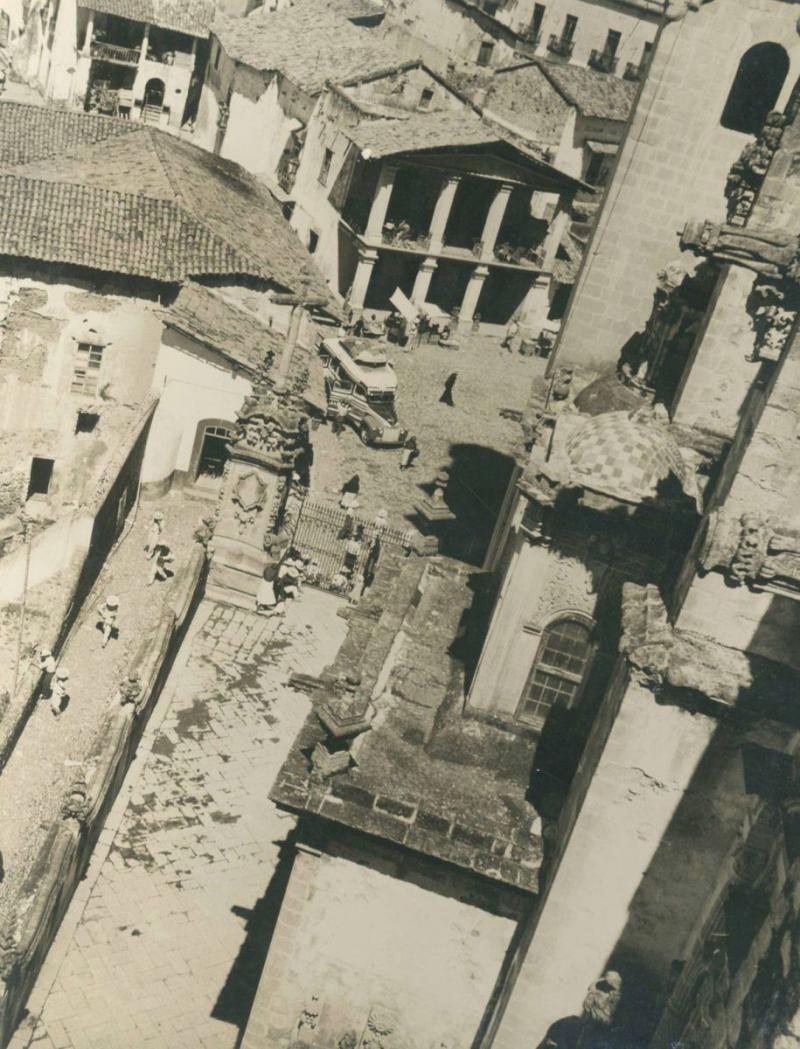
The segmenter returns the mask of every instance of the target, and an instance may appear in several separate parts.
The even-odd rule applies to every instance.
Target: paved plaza
[[[247,1016],[268,945],[270,932],[286,872],[280,846],[292,829],[294,820],[278,811],[266,797],[275,775],[308,710],[308,699],[285,685],[291,671],[318,672],[334,658],[347,624],[336,615],[337,598],[307,589],[281,620],[266,620],[248,612],[204,603],[197,613],[96,850],[86,879],[81,883],[28,1004],[28,1013],[12,1043],[13,1049],[234,1049]]]

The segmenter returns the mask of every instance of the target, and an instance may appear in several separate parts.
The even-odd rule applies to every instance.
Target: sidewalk
[[[69,639],[58,663],[71,671],[68,686],[71,701],[59,718],[53,717],[48,702],[40,700],[0,777],[0,843],[6,876],[0,887],[0,925],[14,912],[21,887],[53,821],[59,819],[63,795],[92,744],[101,715],[127,670],[147,630],[156,621],[161,605],[170,599],[174,585],[171,580],[147,587],[149,564],[142,548],[155,504],[140,505],[134,526],[100,572],[98,605],[108,593],[119,596],[118,636],[103,650],[94,608],[88,608]],[[181,497],[168,497],[156,506],[165,512],[168,536],[177,558],[178,571],[192,550],[192,535],[201,511],[198,503]]]
[[[203,604],[184,642],[128,776],[108,820],[87,875],[76,894],[28,1004],[30,1016],[11,1043],[17,1049],[234,1049],[255,992],[278,900],[271,899],[284,874],[280,847],[294,823],[267,799],[269,789],[310,707],[307,699],[284,684],[293,670],[316,674],[333,659],[346,631],[346,622],[335,615],[339,599],[306,589],[281,620],[268,620],[242,610]]]

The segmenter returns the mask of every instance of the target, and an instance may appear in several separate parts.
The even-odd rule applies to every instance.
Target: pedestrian
[[[419,454],[418,444],[415,435],[408,434],[403,443],[400,461],[400,469],[405,470],[411,468]]]
[[[66,707],[69,700],[69,696],[67,690],[67,684],[69,677],[69,671],[64,667],[59,667],[56,671],[50,698],[51,712],[53,716],[58,717]]]
[[[147,554],[148,559],[153,557],[157,545],[163,533],[164,527],[164,517],[162,511],[157,511],[153,514],[151,523],[147,533],[146,541],[144,549]]]
[[[53,678],[56,670],[56,662],[51,650],[47,647],[41,644],[34,652],[34,657],[31,661],[34,666],[41,672],[40,685],[42,695],[49,698],[51,691]]]
[[[512,317],[506,329],[501,345],[511,353],[518,352],[521,344],[520,324],[516,317]]]
[[[350,538],[345,547],[344,568],[348,575],[352,576],[356,566],[362,547],[362,543],[364,530],[363,525],[358,525],[354,535]]]
[[[422,333],[421,329],[420,318],[416,313],[413,317],[406,322],[405,331],[405,347],[410,350],[415,350],[419,348]]]
[[[366,579],[364,573],[358,573],[353,582],[348,595],[348,605],[356,605],[363,595],[366,585]]]
[[[376,534],[370,541],[363,571],[365,589],[370,587],[374,581],[375,573],[381,554],[381,541],[380,534]]]
[[[333,434],[338,437],[343,430],[348,414],[348,407],[346,403],[340,400],[333,408],[331,424]]]
[[[268,616],[279,614],[279,601],[276,591],[279,565],[273,562],[265,568],[255,597],[256,613]]]
[[[103,638],[102,647],[105,648],[112,636],[117,637],[118,635],[117,618],[119,605],[119,598],[114,595],[108,595],[103,603],[98,609],[98,615],[97,626],[102,632]]]
[[[152,585],[156,580],[163,581],[174,576],[175,557],[171,552],[169,545],[162,540],[157,546],[154,557],[148,585]]]
[[[355,473],[342,487],[340,493],[340,508],[347,510],[354,510],[359,507],[358,496],[360,492],[360,479],[359,474]]]
[[[457,378],[457,372],[452,372],[445,381],[443,392],[439,399],[440,403],[443,403],[449,406],[454,406],[453,391]]]
[[[293,557],[289,557],[281,563],[278,573],[278,584],[281,598],[294,598],[300,593],[300,574],[302,565],[302,561]]]

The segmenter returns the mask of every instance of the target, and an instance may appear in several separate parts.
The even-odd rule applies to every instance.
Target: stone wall
[[[125,776],[144,727],[164,683],[170,665],[199,596],[205,563],[205,550],[197,546],[176,589],[172,603],[167,607],[134,657],[127,673],[138,677],[142,687],[135,702],[122,705],[119,694],[111,697],[106,715],[97,732],[88,760],[65,796],[62,822],[54,825],[33,866],[15,922],[0,931],[0,1045],[7,1045],[79,880],[83,876],[104,821]]]
[[[591,242],[553,361],[594,374],[613,369],[625,344],[644,327],[651,309],[656,274],[680,254],[677,232],[694,216],[724,222],[726,210],[724,191],[729,169],[750,137],[722,127],[719,121],[741,57],[753,45],[767,40],[783,44],[794,62],[777,105],[784,105],[800,70],[794,7],[774,0],[740,0],[735,4],[710,2],[665,25],[660,32],[650,72],[645,83]]]

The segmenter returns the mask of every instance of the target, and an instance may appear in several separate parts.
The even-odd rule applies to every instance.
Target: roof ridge
[[[164,136],[167,134],[156,130],[156,129],[148,127],[146,130],[152,151],[167,182],[174,196],[176,205],[183,211],[191,217],[194,218],[184,199],[184,197],[179,187],[176,183],[176,178],[170,170],[158,145],[161,140],[158,136]]]

